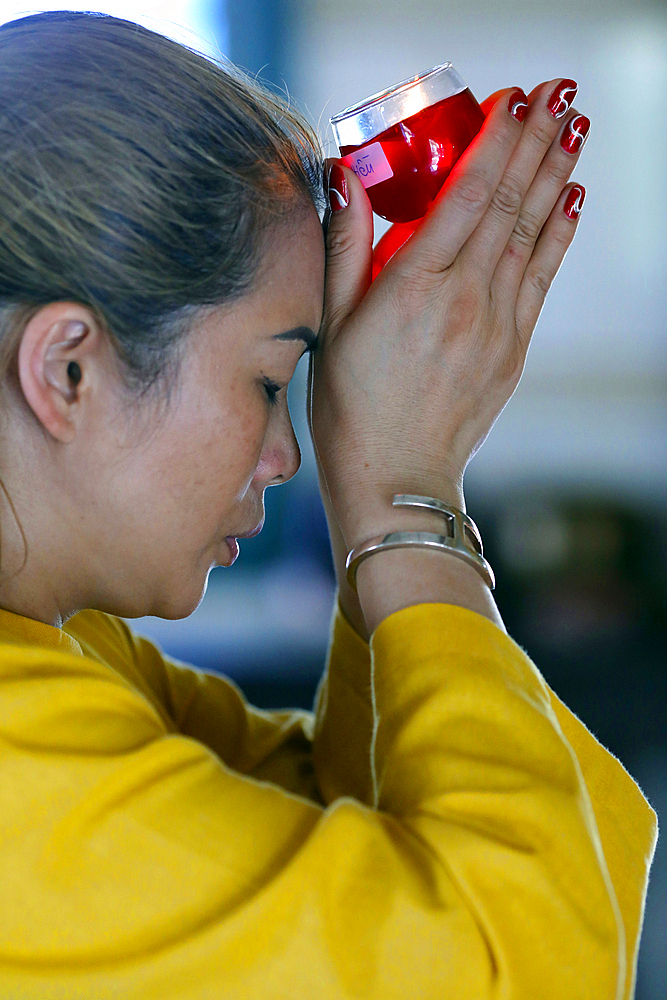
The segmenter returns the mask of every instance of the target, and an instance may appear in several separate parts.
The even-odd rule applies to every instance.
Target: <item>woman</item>
[[[0,245],[3,347],[1,467],[3,480],[0,691],[1,831],[0,995],[4,998],[423,998],[631,997],[647,870],[655,840],[655,817],[631,778],[557,699],[502,626],[485,565],[466,541],[453,559],[447,545],[369,548],[368,541],[398,530],[443,535],[445,518],[434,507],[394,506],[396,493],[435,498],[461,520],[464,469],[515,388],[546,292],[574,235],[584,189],[569,184],[583,119],[571,107],[572,81],[545,82],[524,99],[511,88],[488,99],[486,124],[421,228],[369,288],[373,220],[365,193],[353,173],[336,164],[331,173],[326,278],[320,154],[309,129],[271,97],[165,38],[113,17],[63,12],[25,18],[0,28],[0,117],[3,133]],[[286,388],[302,352],[312,348],[311,422],[340,587],[330,654],[314,711],[258,712],[228,680],[171,663],[115,616],[185,617],[198,605],[211,567],[234,562],[238,539],[261,528],[264,489],[294,476],[300,460],[286,404]]]

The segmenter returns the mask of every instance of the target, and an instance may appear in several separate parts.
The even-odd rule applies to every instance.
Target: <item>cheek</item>
[[[260,459],[269,415],[260,395],[245,391],[229,392],[233,404],[222,406],[214,393],[199,393],[195,405],[183,410],[152,439],[149,446],[140,454],[136,455],[131,477],[134,487],[131,491],[133,507],[141,498],[152,511],[159,495],[165,517],[177,517],[192,526],[194,519],[207,531],[211,521],[231,516],[235,506],[242,501],[250,486]]]
[[[236,496],[244,494],[255,475],[258,467],[263,461],[262,454],[267,425],[266,409],[256,405],[248,405],[235,412],[227,414],[227,419],[221,421],[219,433],[211,440],[211,448],[216,454],[218,468],[223,477],[223,482],[228,488],[227,493]]]

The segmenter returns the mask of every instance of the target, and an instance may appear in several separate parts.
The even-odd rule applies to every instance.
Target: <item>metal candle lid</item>
[[[363,145],[387,129],[412,116],[425,108],[465,90],[467,86],[450,62],[437,66],[422,74],[408,79],[349,108],[332,117],[330,121],[339,147]]]

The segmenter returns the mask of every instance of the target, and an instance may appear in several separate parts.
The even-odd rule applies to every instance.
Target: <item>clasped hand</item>
[[[575,233],[584,190],[568,183],[590,123],[568,104],[575,91],[571,81],[556,80],[538,86],[527,98],[528,110],[522,123],[510,114],[517,88],[497,92],[482,105],[487,118],[481,132],[459,161],[420,227],[371,284],[373,226],[371,207],[362,184],[350,169],[341,167],[335,176],[342,189],[332,200],[340,208],[332,213],[328,229],[324,317],[317,350],[312,358],[309,401],[310,423],[333,541],[337,531],[340,553],[373,535],[402,526],[406,517],[390,506],[394,493],[428,494],[463,507],[463,472],[519,383],[531,338],[547,293]]]

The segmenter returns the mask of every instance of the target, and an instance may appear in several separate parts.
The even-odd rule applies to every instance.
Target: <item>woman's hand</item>
[[[408,513],[426,527],[423,515],[391,508],[394,493],[431,495],[463,507],[462,474],[520,381],[530,340],[549,287],[574,236],[584,189],[567,186],[589,123],[567,105],[575,91],[570,81],[556,80],[534,89],[523,125],[509,111],[516,102],[516,89],[504,91],[486,101],[487,120],[479,136],[462,156],[422,225],[371,285],[372,213],[365,191],[353,172],[340,166],[334,171],[332,203],[348,205],[332,214],[329,227],[325,311],[319,347],[312,361],[310,429],[327,492],[346,549],[372,536],[412,524]]]

